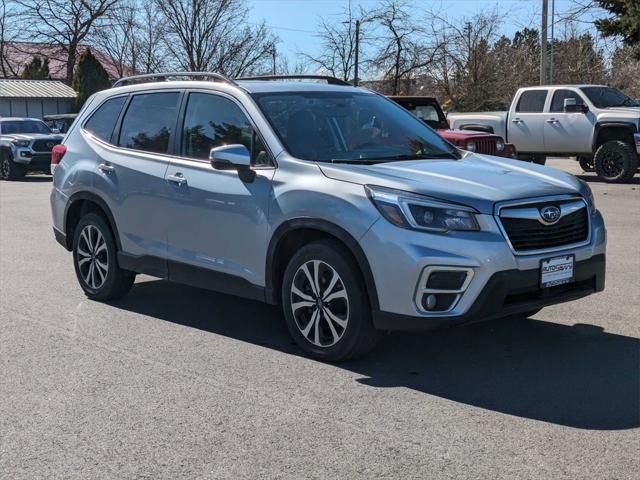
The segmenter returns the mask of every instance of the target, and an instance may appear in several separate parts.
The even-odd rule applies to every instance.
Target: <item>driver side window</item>
[[[203,160],[208,160],[210,151],[214,147],[233,144],[243,144],[251,153],[252,166],[268,166],[272,164],[268,152],[261,139],[244,113],[232,100],[218,95],[203,93],[190,93],[183,121],[181,155],[188,158]]]

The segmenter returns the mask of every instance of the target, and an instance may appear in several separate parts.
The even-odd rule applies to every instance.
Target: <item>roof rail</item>
[[[116,80],[112,86],[113,88],[140,81],[147,80],[152,82],[155,81],[166,81],[173,77],[187,77],[191,80],[206,80],[217,81],[237,85],[234,81],[220,74],[212,72],[166,72],[164,73],[160,73],[144,74],[126,77]]]
[[[260,76],[242,77],[235,79],[240,81],[257,80],[263,80],[267,81],[274,80],[308,80],[323,80],[327,82],[327,84],[334,85],[348,86],[352,86],[351,84],[343,80],[339,79],[335,77],[322,75],[264,75]]]

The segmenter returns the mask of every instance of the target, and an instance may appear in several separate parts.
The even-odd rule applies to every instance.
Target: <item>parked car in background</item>
[[[38,119],[28,118],[17,118],[1,117],[0,122],[0,179],[9,180],[18,180],[28,172],[36,171],[46,173],[50,172],[51,155],[53,147],[62,142],[63,134],[54,134],[44,122]]]
[[[454,145],[461,149],[477,153],[513,158],[518,154],[513,144],[505,143],[502,137],[482,130],[473,132],[472,129],[462,130],[451,129],[440,105],[435,98],[423,96],[391,96],[390,98],[411,112],[430,126],[440,135]]]
[[[517,91],[508,112],[448,113],[448,119],[452,128],[476,130],[480,128],[499,135],[515,145],[521,158],[544,164],[547,156],[575,156],[585,170],[595,169],[599,177],[608,182],[628,182],[638,170],[640,150],[640,103],[614,88],[594,85],[555,85],[523,88]]]
[[[136,272],[281,305],[289,332],[304,352],[322,360],[343,360],[364,354],[374,346],[383,330],[421,330],[503,317],[525,318],[546,306],[583,297],[604,289],[606,230],[588,185],[568,173],[523,162],[460,151],[409,112],[382,95],[327,77],[328,84],[294,81],[265,81],[263,77],[232,80],[212,73],[148,74],[118,81],[114,88],[97,93],[88,100],[61,146],[54,147],[51,204],[55,239],[71,252],[79,285],[90,299],[105,300],[125,295],[133,285]]]
[[[70,113],[66,114],[62,114],[46,115],[43,118],[44,122],[49,126],[52,131],[63,134],[67,132],[75,119],[78,115],[75,113]]]

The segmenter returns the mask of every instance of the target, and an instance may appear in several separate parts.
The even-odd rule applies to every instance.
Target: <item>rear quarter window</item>
[[[102,104],[91,116],[84,126],[84,130],[90,133],[96,137],[106,142],[109,142],[121,110],[126,100],[127,96],[122,96],[109,99]]]
[[[544,106],[548,91],[546,90],[529,90],[522,93],[518,101],[516,108],[516,112],[529,113],[536,113],[543,112]]]

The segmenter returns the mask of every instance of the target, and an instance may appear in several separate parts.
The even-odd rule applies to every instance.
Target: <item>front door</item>
[[[547,152],[572,154],[581,153],[591,153],[591,133],[594,129],[596,119],[594,114],[588,111],[586,113],[580,112],[564,113],[564,100],[568,98],[575,98],[577,105],[585,105],[584,99],[576,92],[566,89],[558,89],[553,94],[548,113],[545,113],[544,136]]]
[[[171,160],[166,177],[171,193],[171,206],[167,214],[169,227],[168,236],[169,275],[172,280],[194,284],[204,284],[233,293],[239,279],[255,286],[264,286],[268,220],[267,210],[272,193],[271,180],[275,171],[271,157],[244,111],[234,99],[221,94],[190,92],[187,99],[181,127],[181,139],[178,146],[178,157]],[[254,177],[251,181],[243,181],[235,170],[216,170],[210,165],[209,154],[211,148],[231,144],[244,144],[251,152]],[[199,275],[202,281],[194,281]]]

